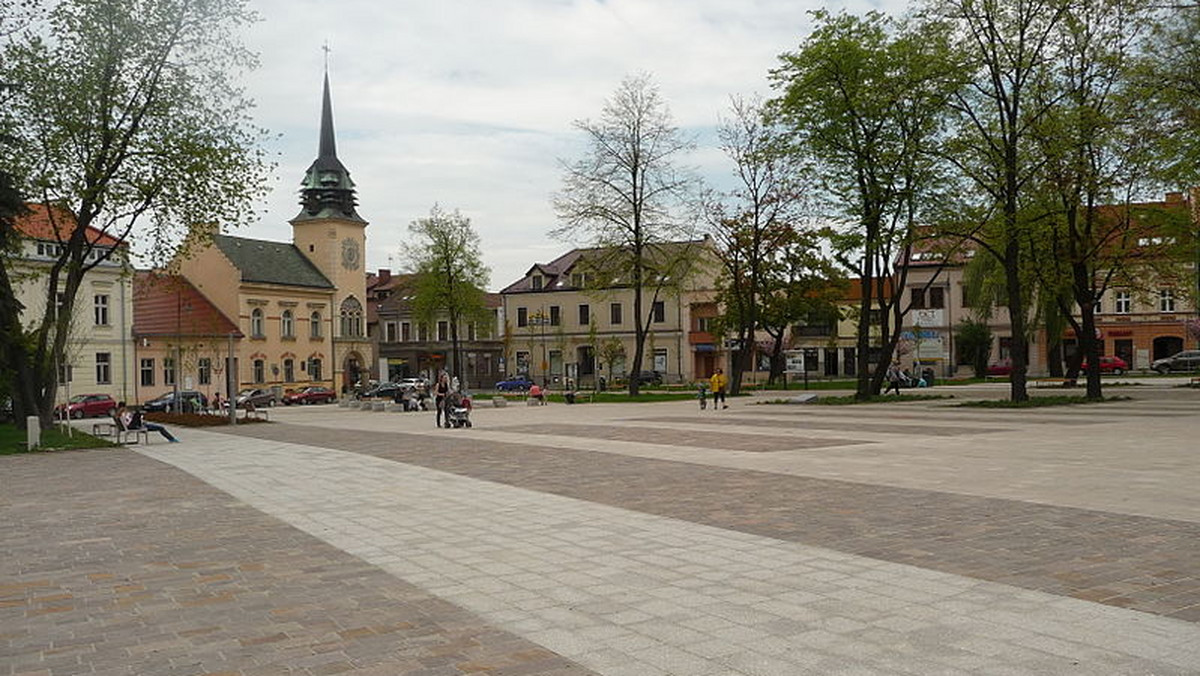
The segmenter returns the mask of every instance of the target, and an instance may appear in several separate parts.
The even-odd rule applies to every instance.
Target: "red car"
[[[987,367],[987,376],[1007,376],[1011,375],[1012,368],[1011,359],[1004,359]]]
[[[77,419],[96,416],[111,416],[118,406],[111,396],[104,394],[82,394],[73,396],[66,404],[60,404],[55,410],[56,417],[62,417],[67,416]]]
[[[1115,375],[1123,375],[1129,368],[1128,363],[1120,357],[1114,356],[1101,356],[1099,366],[1101,373],[1111,373]],[[1088,367],[1086,359],[1081,366],[1081,372],[1086,372]]]
[[[333,390],[325,387],[315,386],[310,386],[298,391],[289,393],[283,396],[283,403],[287,405],[298,404],[298,405],[311,404],[328,403],[336,400],[337,396]]]

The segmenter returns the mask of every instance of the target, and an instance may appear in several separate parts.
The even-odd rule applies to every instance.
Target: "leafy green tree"
[[[995,257],[1003,270],[1006,303],[1012,330],[1010,396],[1015,401],[1027,400],[1028,344],[1031,333],[1029,311],[1033,293],[1029,282],[1028,232],[1036,220],[1028,211],[1032,185],[1037,179],[1041,164],[1032,156],[1033,129],[1050,111],[1053,103],[1035,98],[1034,91],[1055,60],[1055,35],[1067,16],[1070,0],[1033,0],[1017,3],[988,0],[931,0],[926,12],[937,24],[952,29],[954,52],[966,60],[970,73],[969,83],[957,90],[951,106],[957,118],[953,141],[947,144],[944,159],[954,165],[964,181],[959,212],[977,219],[971,228],[960,234],[972,238],[981,253]]]
[[[993,337],[992,331],[986,322],[973,319],[963,319],[955,330],[955,342],[962,357],[969,362],[972,367],[975,377],[982,379],[987,375],[987,368],[991,352]]]
[[[762,102],[733,98],[730,116],[722,121],[717,133],[721,148],[734,165],[735,188],[723,193],[708,191],[703,201],[704,213],[717,248],[721,271],[718,281],[718,299],[723,310],[722,325],[733,333],[739,346],[730,368],[730,394],[740,393],[744,373],[750,369],[756,330],[760,329],[762,309],[775,289],[768,289],[768,281],[788,243],[799,236],[797,228],[801,227],[807,176],[802,156],[789,150],[778,127],[765,119]]]
[[[235,84],[256,59],[237,41],[238,29],[252,17],[242,0],[65,0],[32,17],[27,25],[8,36],[0,57],[0,81],[16,85],[15,95],[0,110],[0,127],[14,138],[13,144],[0,145],[0,165],[12,172],[29,198],[65,209],[73,222],[57,224],[62,235],[58,256],[49,269],[45,307],[51,309],[32,327],[27,354],[10,343],[6,352],[28,376],[29,387],[18,390],[19,409],[36,412],[49,425],[57,387],[56,371],[66,347],[74,302],[86,273],[126,248],[95,245],[97,230],[125,244],[136,236],[154,262],[168,261],[187,227],[197,223],[237,224],[254,214],[247,203],[264,193],[266,165],[259,145],[263,133],[248,119],[252,103]],[[0,279],[0,324],[19,325],[14,286]]]
[[[812,161],[823,179],[821,200],[831,217],[845,224],[833,242],[840,261],[856,276],[861,287],[857,337],[858,385],[856,396],[865,398],[879,391],[884,374],[882,368],[871,374],[869,366],[872,309],[879,309],[884,364],[895,347],[906,308],[900,304],[906,273],[905,267],[894,269],[895,262],[907,260],[917,220],[939,183],[934,143],[940,133],[945,105],[960,84],[961,70],[948,49],[946,33],[935,22],[905,26],[876,11],[861,17],[815,11],[815,28],[797,52],[781,55],[782,66],[772,72],[773,85],[780,95],[771,102],[771,112],[787,125],[797,150]]]
[[[590,271],[604,274],[603,287],[620,286],[632,290],[635,333],[632,373],[642,369],[654,302],[669,285],[677,284],[690,260],[686,248],[662,246],[691,236],[686,210],[694,201],[695,177],[677,164],[695,145],[675,125],[667,105],[648,76],[627,77],[604,106],[599,120],[579,120],[574,125],[585,134],[590,149],[585,157],[565,167],[562,189],[554,196],[554,207],[562,224],[550,234],[565,240],[581,240],[597,250],[588,263]],[[631,395],[639,391],[636,377],[628,384]]]
[[[415,274],[413,307],[414,315],[433,327],[441,316],[447,319],[452,345],[451,373],[464,383],[459,329],[465,322],[486,319],[485,289],[489,282],[490,270],[483,264],[479,236],[474,230],[469,219],[457,211],[447,212],[435,204],[428,217],[413,221],[409,228],[411,239],[403,252],[410,270]]]

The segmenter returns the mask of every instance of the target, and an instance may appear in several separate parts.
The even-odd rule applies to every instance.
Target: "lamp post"
[[[541,368],[543,377],[543,385],[548,384],[548,368],[545,327],[550,318],[540,309],[530,316],[530,324],[535,325],[540,327],[541,344],[542,352]]]

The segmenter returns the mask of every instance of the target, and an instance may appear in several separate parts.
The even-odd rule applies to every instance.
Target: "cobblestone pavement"
[[[183,443],[123,451],[0,458],[0,475],[22,482],[17,494],[0,495],[0,545],[19,554],[0,569],[0,673],[306,673],[703,675],[712,674],[1199,674],[1200,661],[1200,515],[1193,492],[1200,479],[1194,449],[1200,398],[1164,390],[1122,404],[1018,413],[955,409],[933,404],[856,407],[754,407],[738,399],[729,410],[698,412],[694,404],[477,408],[473,430],[436,430],[430,414],[370,413],[327,407],[275,411],[272,423],[223,432],[183,430]],[[146,598],[122,607],[118,588],[130,581],[150,589]],[[275,617],[276,608],[299,608],[294,617]]]

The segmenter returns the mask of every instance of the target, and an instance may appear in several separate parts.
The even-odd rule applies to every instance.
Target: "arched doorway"
[[[1160,336],[1153,339],[1153,360],[1169,357],[1183,350],[1183,341],[1182,337],[1174,336]]]
[[[354,391],[356,387],[365,386],[366,382],[361,382],[363,378],[366,374],[363,369],[363,357],[357,352],[350,352],[345,356],[342,366],[342,373],[343,377],[342,386],[343,392]]]

